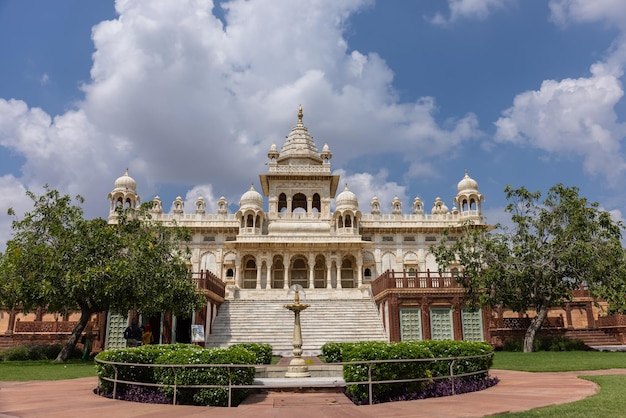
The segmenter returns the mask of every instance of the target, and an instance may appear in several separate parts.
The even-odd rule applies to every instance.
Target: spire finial
[[[302,123],[303,115],[302,105],[299,106],[298,118],[298,122],[301,123]]]

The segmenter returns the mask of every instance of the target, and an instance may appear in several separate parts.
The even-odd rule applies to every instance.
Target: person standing
[[[142,345],[148,345],[153,343],[153,335],[151,331],[151,326],[149,323],[145,325],[143,334],[142,335]]]
[[[138,325],[137,319],[133,319],[130,326],[125,329],[124,333],[124,337],[127,343],[127,347],[135,347],[139,346],[142,338],[142,332]]]

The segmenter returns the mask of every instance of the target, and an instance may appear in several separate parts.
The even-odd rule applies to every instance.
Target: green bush
[[[170,368],[155,368],[154,372],[157,383],[171,385],[162,389],[163,393],[169,396],[175,395],[173,385],[224,385],[220,388],[178,388],[176,393],[177,403],[218,406],[228,406],[228,385],[252,385],[254,380],[255,372],[254,367],[214,367],[204,368],[186,367],[174,370]],[[224,349],[184,350],[174,351],[164,354],[155,361],[159,364],[254,364],[256,359],[254,353],[240,346],[233,346]],[[232,392],[232,405],[236,406],[248,395],[249,390],[239,389]]]
[[[103,351],[96,356],[97,360],[126,363],[147,364],[153,364],[157,358],[169,352],[183,350],[191,350],[200,351],[203,349],[197,345],[183,344],[172,344],[168,345],[147,345],[131,348],[114,349]],[[117,379],[134,382],[155,383],[154,372],[154,368],[150,367],[138,367],[127,365],[117,365],[115,366],[96,362],[96,371],[99,378],[105,377],[112,378],[115,376],[115,368],[118,372]],[[100,378],[100,387],[106,394],[111,393],[114,384]],[[126,384],[118,385],[119,390],[125,390]]]
[[[577,351],[586,350],[587,348],[583,341],[576,339],[570,339],[566,337],[558,336],[552,336],[548,337],[539,337],[534,340],[533,351]],[[524,343],[523,339],[515,339],[513,340],[506,340],[503,345],[503,351],[516,352],[523,352]]]
[[[255,359],[254,364],[271,364],[272,358],[272,347],[270,344],[252,343],[241,343],[233,345],[233,347],[241,347],[251,352],[255,355],[256,361]]]
[[[429,359],[424,362],[392,363],[380,363],[371,366],[371,377],[373,381],[412,379],[424,378],[429,379],[421,382],[381,384],[374,384],[373,389],[373,395],[375,399],[387,399],[398,397],[409,392],[418,392],[431,379],[449,375],[451,360],[436,360],[440,358],[473,356],[493,353],[493,349],[489,344],[463,341],[413,341],[396,343],[373,342],[353,343],[330,343],[322,347],[323,354],[331,361],[353,362],[373,360],[414,359]],[[491,366],[492,356],[483,358],[455,360],[453,370],[455,375],[486,370]],[[365,363],[344,365],[344,378],[346,382],[363,382],[368,381],[369,365]],[[346,390],[351,397],[358,403],[367,399],[369,389],[367,385],[347,385]],[[470,379],[481,379],[487,377],[487,373],[466,378]]]
[[[4,361],[21,361],[30,360],[30,353],[28,347],[24,346],[18,346],[16,347],[12,347],[4,349],[0,353],[0,358]]]
[[[55,345],[41,344],[40,345],[12,347],[0,351],[0,361],[18,361],[41,360],[52,360],[56,358],[62,347],[61,345]],[[69,357],[74,358],[80,358],[81,354],[80,350],[74,349]]]
[[[343,347],[353,343],[345,343],[329,342],[324,344],[321,348],[322,352],[326,362],[331,363],[338,362],[342,362],[342,353]]]

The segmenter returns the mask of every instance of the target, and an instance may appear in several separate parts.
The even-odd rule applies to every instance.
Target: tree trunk
[[[63,362],[68,360],[70,355],[72,351],[75,347],[82,333],[90,319],[93,313],[89,310],[85,308],[81,308],[81,316],[78,322],[74,328],[70,336],[58,355],[55,360],[57,362]]]
[[[536,316],[532,320],[525,334],[524,341],[524,353],[533,352],[534,350],[534,343],[537,331],[541,328],[543,322],[547,315],[548,309],[544,303],[539,309]]]

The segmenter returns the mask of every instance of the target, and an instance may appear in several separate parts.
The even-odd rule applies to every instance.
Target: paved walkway
[[[480,417],[499,413],[523,411],[539,407],[576,401],[595,394],[598,388],[593,382],[576,378],[580,375],[626,374],[626,368],[585,372],[537,373],[497,370],[491,370],[491,375],[500,377],[500,384],[483,391],[448,397],[380,404],[371,406],[356,406],[340,393],[298,393],[276,392],[253,395],[237,408],[159,405],[145,404],[108,399],[92,394],[98,380],[94,377],[56,381],[0,382],[0,418],[17,417],[71,417],[102,416],[119,418],[132,417],[175,417],[179,418],[207,416],[215,417],[296,418],[375,417]]]

